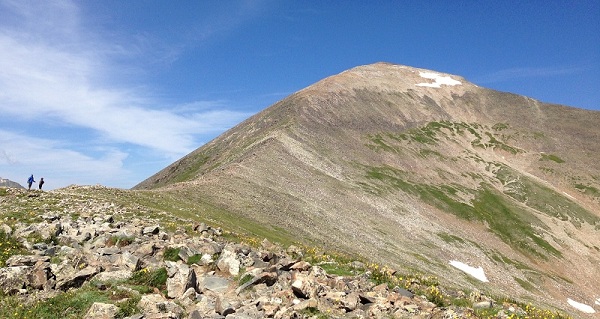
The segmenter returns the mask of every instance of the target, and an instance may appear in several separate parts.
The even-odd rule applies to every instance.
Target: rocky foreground
[[[165,220],[148,216],[139,206],[134,215],[125,207],[109,202],[81,198],[75,199],[52,192],[29,192],[10,188],[0,196],[1,232],[6,236],[5,247],[14,241],[22,248],[18,254],[4,248],[13,254],[0,264],[0,314],[7,316],[13,313],[8,301],[19,300],[19,307],[32,309],[68,294],[110,291],[110,298],[88,302],[83,312],[75,317],[92,318],[317,318],[470,318],[483,317],[504,318],[525,317],[532,310],[507,301],[495,301],[479,292],[468,293],[446,290],[418,276],[400,277],[390,270],[356,261],[340,263],[330,256],[308,252],[295,246],[285,248],[265,240],[242,239],[218,228],[173,217],[170,228],[163,226]],[[14,312],[14,317],[26,318],[27,311]],[[20,210],[21,218],[16,217],[9,209]],[[48,314],[48,318],[65,318],[60,314]]]

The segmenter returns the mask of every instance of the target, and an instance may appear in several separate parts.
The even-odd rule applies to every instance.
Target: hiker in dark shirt
[[[45,182],[44,181],[43,177],[41,178],[40,179],[38,186],[39,184],[39,190],[42,190],[42,187]]]
[[[28,189],[31,190],[31,187],[34,182],[35,184],[35,182],[34,178],[33,173],[29,178],[27,182],[28,184]]]

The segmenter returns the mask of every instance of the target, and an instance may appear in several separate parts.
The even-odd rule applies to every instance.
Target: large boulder
[[[217,266],[219,270],[227,273],[233,276],[237,276],[239,273],[241,263],[236,254],[234,247],[230,246],[226,246],[222,252],[217,262]]]
[[[115,317],[119,309],[116,305],[96,302],[94,302],[85,315],[83,319],[111,319]]]
[[[196,276],[195,271],[186,264],[180,262],[176,262],[166,261],[167,270],[169,277],[167,280],[167,294],[169,298],[179,298],[190,288],[196,289],[197,285],[197,280]]]
[[[31,266],[14,266],[10,267],[0,268],[0,288],[3,294],[9,295],[13,295],[19,293],[23,289],[25,289],[29,281],[28,276],[31,270]]]

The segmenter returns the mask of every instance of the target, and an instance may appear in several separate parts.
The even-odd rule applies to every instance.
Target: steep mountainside
[[[419,269],[436,274],[443,280],[458,286],[482,289],[573,311],[567,300],[572,299],[600,309],[600,185],[600,166],[596,160],[600,150],[600,113],[540,102],[526,97],[481,88],[457,76],[392,64],[379,63],[355,68],[325,79],[296,93],[259,113],[139,184],[135,188],[171,193],[185,201],[209,204],[244,220],[261,223],[273,231],[291,234],[300,241],[322,245],[358,254],[403,270]],[[452,260],[483,268],[489,282],[481,282],[459,271],[450,264]]]

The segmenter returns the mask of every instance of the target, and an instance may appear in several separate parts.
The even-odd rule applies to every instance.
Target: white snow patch
[[[460,81],[452,79],[451,77],[447,76],[442,76],[439,74],[431,72],[420,72],[419,75],[424,78],[428,79],[432,79],[436,81],[432,83],[422,83],[416,84],[416,86],[429,87],[440,88],[442,84],[443,85],[448,85],[450,86],[459,85],[463,84]]]
[[[572,199],[575,199],[573,196],[565,192],[563,192],[565,195]]]
[[[579,310],[585,313],[595,313],[595,310],[590,306],[573,300],[569,298],[568,297],[567,301],[570,305]]]
[[[481,266],[477,268],[472,267],[459,261],[452,260],[451,262],[450,260],[450,265],[451,265],[458,269],[462,271],[483,282],[489,282],[489,281],[486,276],[482,267]]]
[[[600,298],[598,298],[595,302],[596,305],[600,305]]]

